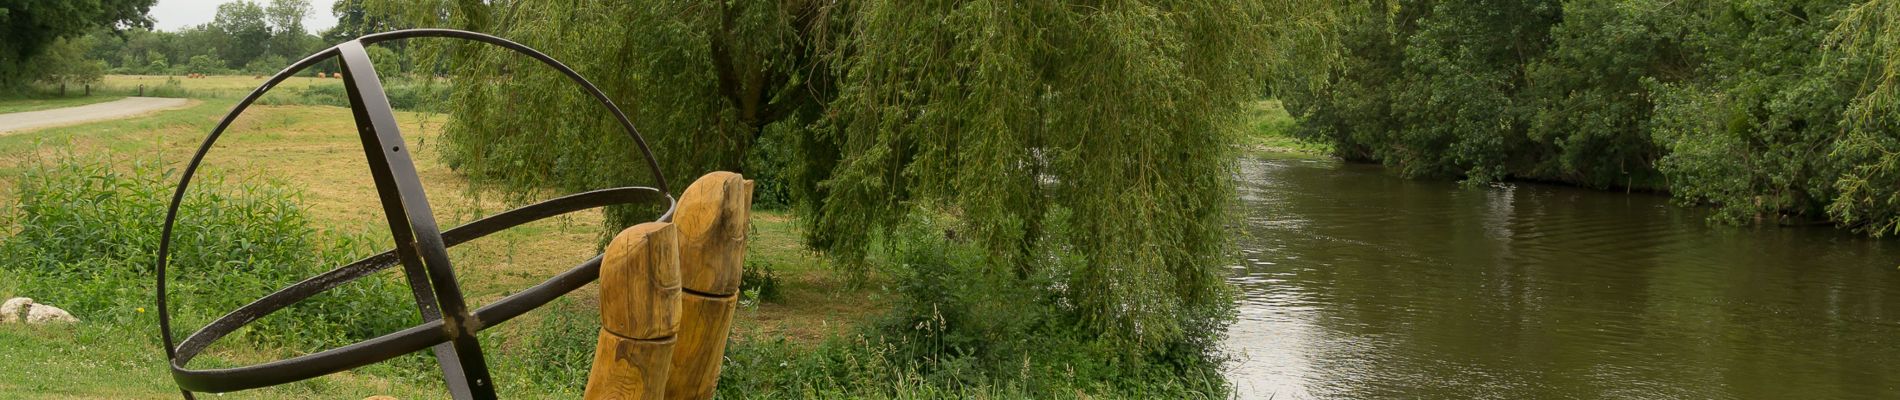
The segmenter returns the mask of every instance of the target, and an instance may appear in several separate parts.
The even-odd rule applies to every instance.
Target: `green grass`
[[[321,231],[387,238],[380,217],[359,211],[376,198],[347,109],[318,106],[257,106],[237,121],[208,159],[206,173],[218,174],[235,183],[277,183],[298,189],[311,223]],[[175,398],[148,313],[144,317],[78,315],[89,322],[66,328],[0,327],[0,371],[47,370],[31,378],[0,379],[0,392],[30,398]],[[796,245],[797,221],[783,212],[758,211],[755,216],[750,263],[772,268],[783,292],[778,302],[751,302],[735,325],[736,334],[780,338],[796,343],[816,343],[854,327],[886,308],[876,291],[843,290],[848,283],[830,273],[823,258]],[[134,160],[153,160],[178,169],[235,100],[212,96],[194,107],[133,118],[22,132],[0,137],[0,210],[13,206],[21,176],[39,162],[65,153],[128,164]],[[601,231],[599,212],[585,212],[519,227],[455,248],[452,253],[468,296],[479,305],[533,284],[594,255]],[[537,311],[483,333],[486,346],[493,348],[498,385],[518,397],[541,397],[570,388],[555,383],[585,379],[584,373],[570,373],[579,355],[590,354],[594,334],[587,319],[577,322],[562,318],[593,313],[597,291],[590,286],[572,295],[556,309]],[[371,367],[282,388],[241,393],[247,398],[358,398],[387,393],[402,398],[435,398],[443,394],[431,361],[416,359]],[[447,226],[461,223],[517,205],[471,190],[463,178],[440,163],[429,146],[441,122],[428,114],[399,113],[402,129],[417,149],[416,160],[438,215]],[[263,362],[297,354],[270,346],[233,341],[225,352],[202,357],[203,365]],[[39,284],[0,275],[0,297],[22,292],[21,284]],[[150,303],[148,285],[127,289],[139,295],[121,300],[128,305]],[[234,88],[186,87],[192,93],[230,94]],[[129,326],[111,322],[120,319],[143,321]],[[7,226],[0,237],[18,230]],[[137,313],[133,306],[116,312]]]
[[[4,98],[0,98],[0,114],[80,106],[122,99],[127,96],[99,93],[89,96],[72,93],[65,97],[59,97],[53,94],[43,95],[30,95]]]
[[[1277,153],[1319,156],[1331,155],[1332,147],[1324,143],[1310,141],[1296,137],[1293,132],[1299,122],[1292,117],[1278,100],[1266,100],[1250,105],[1248,109],[1248,122],[1243,134],[1242,146],[1247,152],[1266,153]]]
[[[1188,397],[1215,383],[1140,368],[1126,375],[1102,354],[1114,354],[1066,335],[996,347],[988,358],[944,353],[943,347],[919,347],[911,338],[938,335],[892,330],[892,310],[906,299],[892,267],[878,268],[859,282],[846,278],[822,256],[799,245],[800,223],[782,211],[756,210],[748,247],[747,268],[770,271],[779,293],[766,301],[745,298],[735,319],[727,372],[721,379],[725,398],[859,398]],[[295,188],[310,225],[326,237],[389,237],[378,214],[361,211],[376,198],[347,109],[304,105],[258,105],[237,121],[209,156],[205,171],[237,184],[267,184]],[[151,314],[137,309],[149,302],[150,284],[135,284],[118,306],[80,316],[89,322],[63,327],[0,326],[0,371],[43,371],[0,380],[0,392],[11,398],[175,398]],[[159,77],[114,76],[108,83],[174,85],[170,90],[204,100],[193,107],[132,118],[0,135],[0,211],[14,206],[21,179],[41,161],[63,155],[97,158],[124,166],[140,159],[179,169],[214,123],[256,82],[250,77],[218,77],[172,81]],[[578,397],[597,330],[597,290],[590,285],[547,307],[483,332],[482,339],[502,395],[513,398]],[[603,231],[599,212],[584,212],[515,228],[453,249],[451,255],[472,305],[484,304],[538,282],[594,255]],[[443,391],[431,359],[412,354],[389,362],[291,385],[233,394],[240,398],[359,398],[383,393],[406,399],[442,397]],[[480,191],[442,163],[433,147],[443,119],[427,113],[397,113],[436,213],[446,228],[519,205]],[[195,366],[227,366],[264,362],[303,354],[262,340],[233,340],[202,356]],[[0,297],[46,289],[47,280],[19,279],[0,264]],[[300,77],[289,84],[307,88],[335,83]],[[19,230],[9,222],[0,229],[0,242]],[[911,329],[944,329],[926,324]],[[1014,318],[974,318],[1006,322]]]

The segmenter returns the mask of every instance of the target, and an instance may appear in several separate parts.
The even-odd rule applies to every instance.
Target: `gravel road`
[[[10,133],[33,129],[74,124],[86,122],[124,118],[157,111],[182,108],[190,104],[191,100],[174,98],[128,97],[120,100],[73,107],[14,113],[0,114],[0,134]]]

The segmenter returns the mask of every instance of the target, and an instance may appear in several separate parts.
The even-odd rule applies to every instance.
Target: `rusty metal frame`
[[[193,392],[225,392],[285,384],[360,367],[431,347],[452,397],[459,399],[494,399],[496,393],[476,333],[540,307],[598,278],[601,256],[591,259],[534,286],[471,312],[466,304],[446,249],[521,224],[577,211],[613,205],[642,203],[667,205],[657,220],[669,222],[676,206],[653,152],[625,114],[598,88],[565,65],[529,47],[491,35],[448,29],[413,29],[368,35],[315,53],[277,73],[233,107],[205,139],[183,171],[163,223],[156,264],[156,300],[161,332],[173,377],[184,397],[191,400]],[[167,263],[175,221],[191,180],[214,144],[237,117],[266,92],[303,69],[332,58],[338,58],[358,133],[396,247],[286,287],[229,313],[186,337],[181,344],[174,341],[167,295]],[[566,75],[613,114],[644,156],[657,188],[639,187],[610,188],[566,196],[493,215],[446,231],[440,231],[383,89],[364,46],[384,41],[426,37],[454,38],[496,45],[536,59]],[[189,362],[216,341],[258,319],[333,288],[400,263],[424,322],[420,325],[348,345],[288,359],[235,368],[189,369]]]

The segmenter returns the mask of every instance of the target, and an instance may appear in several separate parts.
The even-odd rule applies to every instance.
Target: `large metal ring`
[[[436,357],[454,398],[495,398],[475,333],[532,310],[597,279],[601,257],[596,257],[532,287],[471,312],[467,310],[446,254],[447,248],[519,225],[580,210],[630,203],[667,204],[658,221],[669,221],[676,206],[658,163],[647,144],[621,109],[593,84],[555,59],[518,43],[481,33],[441,29],[412,29],[369,35],[315,53],[280,71],[234,106],[203,142],[183,172],[163,222],[156,264],[156,300],[161,332],[173,376],[185,398],[192,399],[192,392],[224,392],[290,383],[371,364],[434,346]],[[186,337],[181,346],[173,340],[167,297],[167,264],[174,222],[191,180],[207,153],[236,117],[270,89],[301,70],[332,57],[338,58],[369,165],[398,247],[337,268],[285,288],[239,308]],[[500,46],[536,59],[568,76],[609,110],[635,142],[658,188],[622,187],[575,194],[500,213],[445,231],[438,231],[427,202],[380,83],[363,46],[384,41],[421,37],[459,38]],[[217,340],[258,319],[330,289],[401,263],[425,320],[424,324],[352,344],[284,360],[236,368],[189,370],[188,362]]]

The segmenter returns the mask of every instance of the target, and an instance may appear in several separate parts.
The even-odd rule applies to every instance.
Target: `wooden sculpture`
[[[714,393],[740,285],[753,184],[734,172],[713,172],[692,183],[681,197],[673,222],[644,223],[627,229],[614,238],[605,253],[600,272],[602,325],[585,394],[586,399],[709,399]]]

